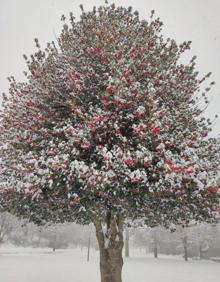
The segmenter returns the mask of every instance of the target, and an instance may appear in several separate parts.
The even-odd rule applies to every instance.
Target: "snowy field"
[[[99,259],[97,251],[91,251],[90,262],[85,261],[87,254],[86,249],[82,250],[59,250],[54,253],[48,249],[24,249],[6,248],[2,247],[0,250],[0,282],[85,282],[99,282]],[[191,261],[185,262],[181,257],[162,257],[156,260],[149,256],[137,252],[132,254],[131,258],[125,260],[123,272],[123,282],[211,282],[219,282],[220,276],[220,263],[205,261]]]

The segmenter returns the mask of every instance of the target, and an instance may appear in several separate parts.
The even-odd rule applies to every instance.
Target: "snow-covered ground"
[[[68,250],[59,250],[54,253],[48,249],[14,248],[6,248],[2,247],[0,250],[0,282],[70,282],[96,282],[100,281],[99,274],[99,259],[97,251],[91,251],[90,261],[86,262],[87,251],[78,249]],[[220,263],[205,261],[191,261],[185,262],[181,257],[161,257],[157,260],[153,259],[150,255],[146,256],[145,254],[138,252],[133,252],[131,258],[125,260],[123,272],[123,282],[199,282],[217,282],[220,278]]]

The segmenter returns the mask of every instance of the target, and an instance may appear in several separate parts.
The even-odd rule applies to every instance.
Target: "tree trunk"
[[[98,241],[100,254],[100,264],[101,282],[122,282],[122,274],[123,260],[122,256],[123,244],[123,228],[124,220],[121,215],[114,216],[111,212],[107,212],[106,218],[104,222],[97,218],[93,220],[96,230],[96,236]],[[103,222],[105,226],[105,230],[103,230]]]
[[[87,260],[88,262],[90,258],[90,254],[91,240],[91,231],[89,231],[88,245],[87,254]]]
[[[154,232],[154,236],[153,234],[154,238],[153,236],[154,245],[153,249],[154,253],[154,258],[158,258],[158,242],[157,233],[155,229]]]
[[[101,282],[122,282],[122,268],[123,264],[122,251],[121,249],[116,249],[108,248],[110,249],[106,249],[100,250],[100,266],[101,278]]]
[[[125,230],[125,257],[129,257],[129,231],[128,226]]]
[[[57,243],[56,245],[57,241],[57,232],[55,231],[53,238],[52,247],[54,253],[56,249],[56,247]]]
[[[158,251],[157,244],[155,244],[154,247],[154,258],[158,258]]]
[[[187,245],[184,245],[184,258],[186,262],[188,259],[188,254]]]
[[[202,244],[200,241],[199,248],[199,256],[200,260],[203,259],[203,252],[202,248]]]
[[[184,257],[185,261],[188,261],[188,247],[187,249],[188,245],[187,247],[188,241],[187,235],[186,237],[185,235],[182,239],[184,251]]]

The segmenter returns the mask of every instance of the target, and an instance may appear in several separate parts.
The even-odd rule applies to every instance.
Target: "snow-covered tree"
[[[0,212],[0,244],[4,243],[5,241],[12,231],[14,226],[16,226],[15,222],[16,222],[15,216],[14,218],[11,214],[10,214],[6,212],[2,212],[1,214]]]
[[[8,180],[2,191],[2,206],[17,215],[28,218],[36,223],[76,221],[83,224],[94,223],[100,250],[101,282],[121,282],[123,237],[123,229],[125,217],[131,220],[141,219],[149,226],[177,224],[186,224],[193,219],[197,221],[215,221],[218,214],[219,196],[217,192],[216,175],[219,160],[216,156],[216,140],[207,138],[211,126],[202,115],[202,109],[197,102],[211,87],[206,88],[203,93],[201,84],[210,74],[201,79],[195,69],[195,56],[186,66],[179,61],[183,52],[190,48],[190,42],[184,42],[179,45],[172,39],[164,39],[161,33],[162,22],[151,14],[149,21],[140,19],[137,11],[133,12],[131,8],[117,7],[113,5],[95,8],[90,12],[84,12],[83,7],[80,20],[76,21],[71,12],[69,25],[63,15],[64,26],[57,43],[48,44],[47,49],[42,51],[36,38],[37,51],[29,59],[25,56],[29,70],[26,74],[28,81],[23,83],[16,82],[14,78],[10,78],[10,95],[4,95],[3,111],[1,115],[1,168],[3,177]]]

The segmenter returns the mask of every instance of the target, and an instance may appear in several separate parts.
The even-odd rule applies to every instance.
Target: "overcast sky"
[[[163,35],[173,38],[179,43],[185,40],[192,40],[192,51],[190,51],[185,59],[191,58],[194,54],[198,56],[197,63],[197,68],[201,75],[205,74],[210,71],[213,73],[212,80],[216,81],[216,85],[210,94],[211,102],[207,110],[206,115],[213,119],[215,114],[219,115],[214,127],[214,135],[220,134],[220,4],[220,0],[119,0],[115,0],[116,5],[131,6],[139,11],[142,17],[147,19],[154,8],[156,15],[160,17],[164,23]],[[14,75],[17,80],[24,80],[23,72],[26,68],[22,54],[30,55],[34,50],[34,38],[38,38],[43,47],[49,42],[56,39],[59,34],[61,27],[61,23],[60,19],[62,14],[68,15],[71,10],[77,18],[80,13],[79,5],[83,4],[86,10],[91,9],[94,5],[98,6],[104,4],[104,0],[95,1],[87,0],[4,0],[0,0],[0,92],[7,92],[8,84],[6,77]]]

